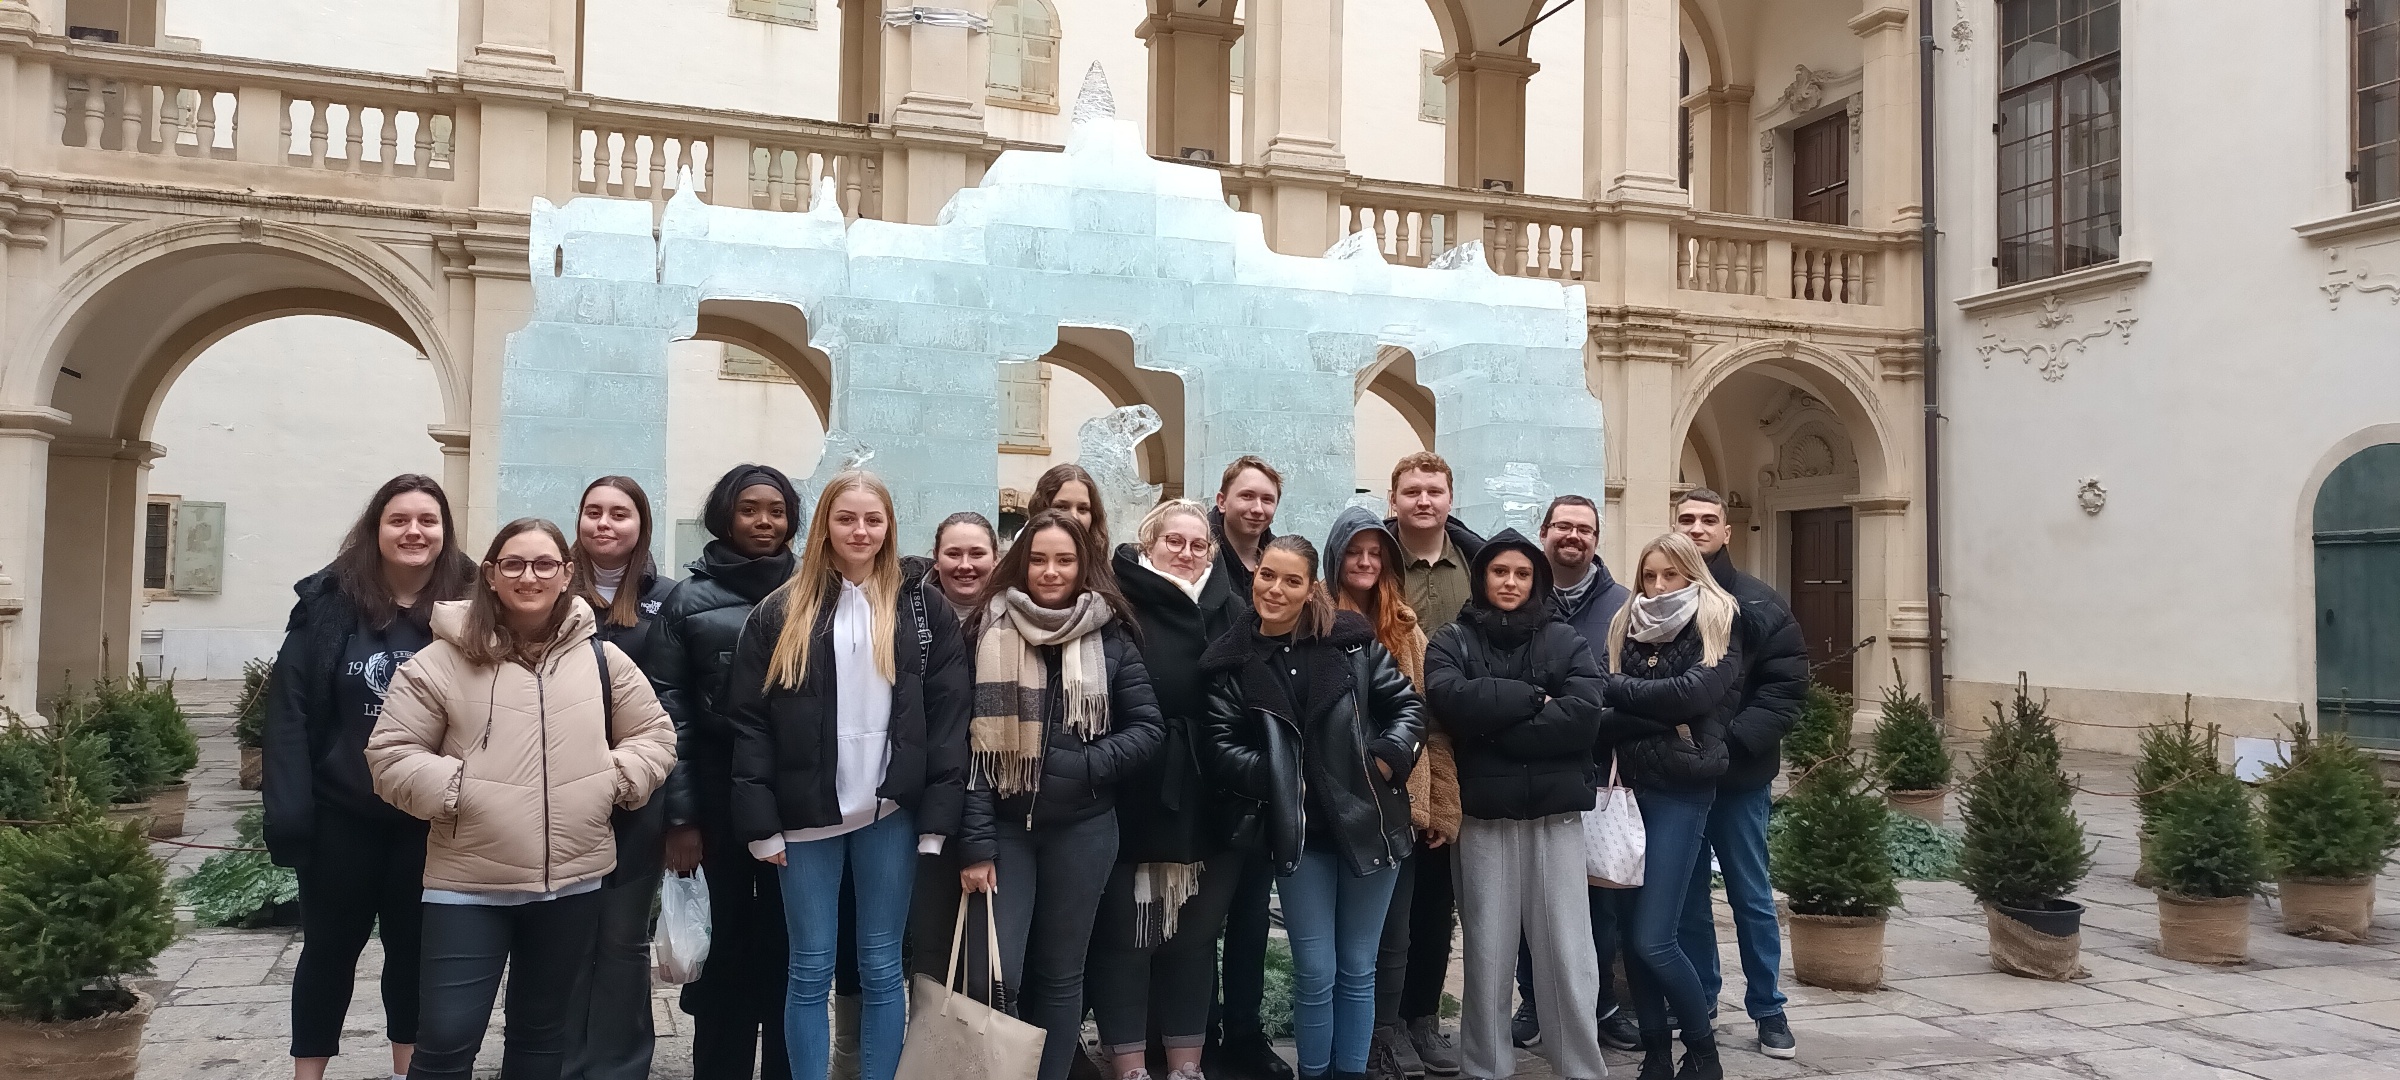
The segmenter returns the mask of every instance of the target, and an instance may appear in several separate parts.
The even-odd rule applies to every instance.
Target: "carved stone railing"
[[[1343,190],[1341,209],[1345,232],[1372,227],[1387,261],[1418,267],[1470,238],[1485,241],[1487,260],[1498,274],[1582,281],[1591,270],[1596,213],[1593,204],[1579,200],[1355,178]]]
[[[568,102],[578,121],[577,185],[581,192],[663,200],[675,193],[679,168],[690,167],[697,194],[715,204],[797,212],[809,209],[817,180],[829,177],[834,181],[837,201],[847,217],[881,217],[882,154],[889,141],[864,126],[726,110],[710,110],[608,99],[576,97]]]
[[[1882,304],[1883,244],[1874,234],[1845,227],[1698,212],[1676,229],[1676,284],[1679,290],[1812,301],[1841,305]]]

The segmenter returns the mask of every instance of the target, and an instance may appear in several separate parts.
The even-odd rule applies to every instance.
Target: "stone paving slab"
[[[2400,1080],[2400,879],[2384,876],[2371,940],[2352,946],[2283,936],[2271,900],[2253,904],[2250,962],[2219,968],[2158,957],[2154,900],[2130,882],[2135,814],[2129,799],[2084,794],[2075,803],[2098,853],[2094,875],[2077,897],[2088,906],[2083,941],[2087,977],[2068,984],[2025,980],[1991,971],[1981,908],[1954,882],[1908,882],[1887,933],[1886,987],[1874,993],[1843,993],[1782,981],[1801,1054],[1782,1062],[1757,1054],[1745,1016],[1730,920],[1718,909],[1721,963],[1736,976],[1721,996],[1720,1036],[1728,1075],[1746,1080],[1824,1077],[1864,1080]],[[299,951],[296,930],[193,930],[188,926],[143,985],[162,1001],[146,1038],[140,1080],[280,1080],[290,1075],[287,1043],[290,973]],[[235,820],[257,795],[238,790],[229,711],[239,687],[227,682],[178,685],[202,741],[187,843],[231,844]],[[334,1080],[379,1080],[384,1074],[379,947],[363,954]],[[668,987],[654,997],[658,1078],[689,1077],[689,1024]],[[2069,751],[2068,764],[2088,791],[2130,792],[2129,759]],[[153,849],[180,877],[210,852],[158,843]],[[497,1075],[502,1017],[496,1009],[478,1075]],[[1539,1055],[1519,1051],[1517,1075],[1535,1080],[1553,1076]],[[1612,1051],[1604,1055],[1616,1076],[1631,1077],[1637,1057]]]

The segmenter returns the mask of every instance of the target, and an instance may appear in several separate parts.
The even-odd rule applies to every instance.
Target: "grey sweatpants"
[[[1520,934],[1531,950],[1534,997],[1542,1004],[1542,1040],[1539,1050],[1562,1080],[1597,1080],[1607,1073],[1598,1045],[1595,1015],[1599,974],[1591,931],[1581,814],[1570,813],[1530,820],[1464,818],[1454,857],[1459,918],[1463,933],[1464,991],[1460,1026],[1463,1070],[1466,1076],[1499,1079],[1514,1075],[1514,1048],[1510,1038],[1511,1002]]]

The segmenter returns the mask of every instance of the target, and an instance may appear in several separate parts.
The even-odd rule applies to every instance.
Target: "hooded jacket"
[[[1718,786],[1727,791],[1751,791],[1771,784],[1780,768],[1780,741],[1796,723],[1804,704],[1809,675],[1805,639],[1787,604],[1771,586],[1735,568],[1724,548],[1706,559],[1712,575],[1742,606],[1735,628],[1743,659],[1739,685],[1739,707],[1727,723],[1729,765]]]
[[[1200,664],[1210,683],[1205,759],[1216,786],[1261,805],[1268,856],[1283,876],[1296,870],[1308,829],[1310,803],[1330,808],[1331,821],[1319,823],[1352,874],[1362,877],[1396,865],[1414,849],[1405,784],[1423,748],[1423,702],[1361,615],[1342,610],[1327,634],[1280,645],[1261,637],[1253,615],[1211,644]],[[1270,665],[1294,662],[1309,709],[1300,715]],[[1370,763],[1379,759],[1392,770],[1384,780]]]
[[[427,846],[423,886],[430,889],[472,892],[550,892],[609,874],[617,863],[610,811],[643,804],[675,764],[673,729],[642,673],[623,652],[606,643],[609,684],[605,697],[593,644],[596,622],[583,600],[569,597],[567,615],[535,663],[474,664],[461,650],[469,601],[437,603],[431,621],[437,641],[397,670],[365,753],[377,793],[399,809],[433,823]]]
[[[354,806],[379,805],[362,759],[334,760],[333,749],[340,744],[343,720],[336,704],[334,683],[345,650],[360,621],[359,607],[342,591],[335,571],[329,568],[305,577],[293,586],[298,598],[288,617],[285,641],[276,655],[270,680],[263,736],[263,836],[275,864],[288,867],[305,866],[312,854],[319,801]]]
[[[1427,653],[1427,697],[1437,724],[1449,734],[1457,761],[1463,813],[1476,818],[1526,820],[1591,809],[1594,804],[1593,749],[1599,729],[1603,684],[1599,667],[1579,633],[1554,615],[1549,566],[1539,547],[1511,528],[1484,544],[1470,566],[1470,602],[1456,621],[1436,632]],[[1529,598],[1514,612],[1502,613],[1490,600],[1486,583],[1489,564],[1506,551],[1520,553],[1531,562],[1533,580]]]
[[[1211,642],[1250,618],[1246,597],[1236,596],[1221,565],[1212,563],[1195,600],[1176,583],[1141,564],[1135,544],[1121,544],[1113,555],[1114,574],[1140,625],[1144,660],[1164,726],[1163,747],[1153,761],[1119,784],[1117,795],[1120,862],[1189,864],[1206,860],[1222,850],[1231,821],[1214,800],[1200,759],[1206,720],[1206,682],[1199,660]]]
[[[759,559],[743,555],[721,538],[709,544],[687,568],[691,575],[668,596],[658,617],[660,637],[644,667],[676,729],[679,762],[666,788],[667,825],[699,825],[709,850],[729,850],[738,845],[732,830],[731,789],[733,730],[729,714],[728,678],[734,651],[753,607],[789,579],[797,564],[796,555],[786,547]]]
[[[1448,735],[1429,718],[1425,735],[1425,749],[1418,767],[1410,772],[1407,785],[1413,826],[1430,831],[1447,841],[1457,837],[1461,821],[1456,765]],[[1329,587],[1339,591],[1340,563],[1348,547],[1359,533],[1372,530],[1386,539],[1386,573],[1400,577],[1402,552],[1395,534],[1364,507],[1346,507],[1337,517],[1321,553],[1328,566]],[[1424,694],[1427,635],[1415,612],[1402,604],[1405,637],[1397,642],[1379,639],[1420,694]]]

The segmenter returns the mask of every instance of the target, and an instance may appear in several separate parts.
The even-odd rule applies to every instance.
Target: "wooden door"
[[[2315,601],[2317,627],[2318,723],[2322,730],[2345,731],[2361,744],[2400,749],[2400,442],[2369,447],[2341,463],[2325,481],[2314,507]]]
[[[1854,570],[1855,558],[1853,512],[1849,507],[1795,511],[1790,514],[1790,590],[1793,612],[1805,638],[1813,680],[1843,693],[1854,692],[1850,650],[1854,639]]]
[[[1847,194],[1850,158],[1849,119],[1847,113],[1839,113],[1797,129],[1793,134],[1795,168],[1793,219],[1801,221],[1840,225],[1849,225]]]

